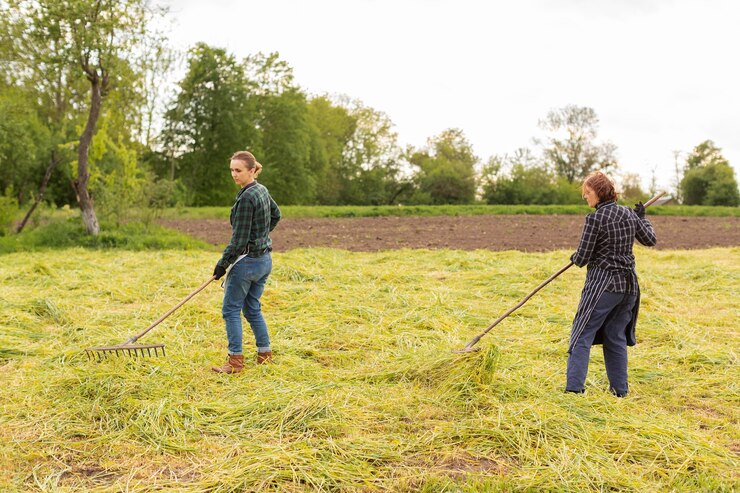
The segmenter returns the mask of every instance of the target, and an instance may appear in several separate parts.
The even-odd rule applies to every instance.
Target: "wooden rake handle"
[[[516,305],[508,310],[482,332],[471,340],[460,352],[466,352],[471,351],[474,345],[494,327],[511,314],[527,302],[531,297],[557,277],[575,264],[571,261],[540,284]],[[661,191],[644,204],[646,208],[650,206],[666,193]]]
[[[169,310],[158,319],[140,333],[132,337],[123,343],[123,345],[132,344],[151,330],[163,321],[170,315],[215,280],[216,276],[212,276],[200,286],[188,295],[176,305]]]

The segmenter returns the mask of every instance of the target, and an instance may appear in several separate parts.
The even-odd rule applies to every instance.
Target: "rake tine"
[[[147,348],[147,353],[150,358],[151,356],[151,348]],[[157,353],[156,352],[156,347],[155,350],[155,357]]]

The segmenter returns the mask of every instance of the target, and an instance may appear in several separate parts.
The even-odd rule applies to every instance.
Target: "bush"
[[[0,236],[5,236],[12,232],[13,224],[17,217],[19,210],[17,201],[14,198],[6,196],[0,196]]]
[[[120,226],[110,222],[101,222],[101,233],[96,236],[88,235],[80,219],[76,217],[65,220],[54,221],[39,227],[8,237],[0,238],[0,253],[74,247],[82,247],[96,249],[153,250],[177,249],[181,250],[200,249],[213,249],[211,245],[176,231],[159,226],[140,223],[128,223]]]

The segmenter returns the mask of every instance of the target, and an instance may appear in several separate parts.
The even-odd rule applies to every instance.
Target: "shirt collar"
[[[599,203],[595,206],[596,210],[600,209],[602,207],[615,204],[616,203],[614,200],[610,200],[608,201]]]
[[[256,185],[257,184],[256,180],[252,182],[239,190],[236,197],[239,198],[241,195],[243,193],[248,189]]]

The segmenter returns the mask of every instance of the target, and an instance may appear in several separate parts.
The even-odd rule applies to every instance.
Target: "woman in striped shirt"
[[[604,359],[611,392],[621,398],[628,393],[627,368],[627,347],[635,344],[635,327],[640,301],[640,292],[635,267],[635,260],[632,249],[635,238],[646,247],[656,245],[656,236],[652,226],[645,216],[645,209],[641,202],[633,209],[616,204],[617,196],[614,185],[608,177],[600,172],[594,172],[585,179],[582,186],[583,197],[595,211],[587,215],[578,249],[571,258],[574,264],[580,267],[588,265],[585,283],[572,328],[568,353],[566,392],[584,393],[591,346],[595,344],[603,344]]]

